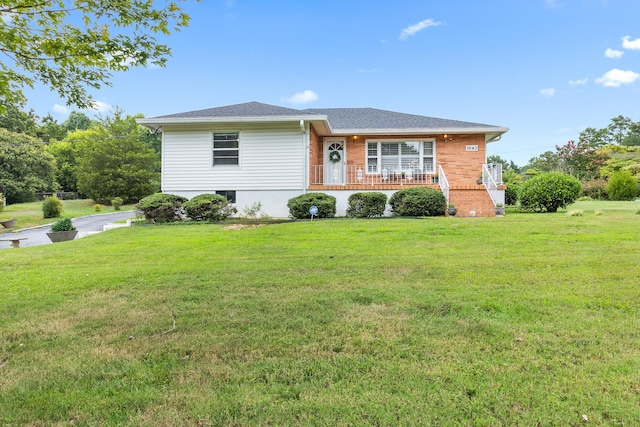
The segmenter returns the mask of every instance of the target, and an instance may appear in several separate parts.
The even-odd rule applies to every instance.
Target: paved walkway
[[[105,227],[117,222],[135,217],[135,211],[124,211],[111,213],[91,215],[72,219],[73,225],[77,228],[79,232],[76,238],[80,238],[90,234],[104,231]],[[21,240],[20,247],[36,246],[48,244],[52,244],[45,232],[50,231],[50,225],[47,225],[0,234],[0,239],[26,237],[26,240]],[[0,249],[6,249],[11,247],[9,242],[2,241],[0,244]]]

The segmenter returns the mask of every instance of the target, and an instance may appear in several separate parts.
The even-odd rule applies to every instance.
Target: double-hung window
[[[379,140],[377,141],[367,141],[367,149],[366,153],[368,173],[381,173],[385,171],[389,173],[399,172],[434,173],[435,140],[412,140],[408,141],[390,140]]]
[[[239,132],[216,133],[213,133],[213,166],[222,165],[239,165]]]

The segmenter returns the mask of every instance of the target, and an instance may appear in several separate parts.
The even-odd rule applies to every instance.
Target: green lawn
[[[204,426],[293,425],[576,426],[580,425],[633,426],[640,420],[640,237],[639,202],[581,202],[570,208],[583,210],[585,215],[508,213],[504,218],[454,218],[303,221],[255,227],[213,225],[141,226],[119,229],[66,243],[0,251],[0,425],[200,425]]]
[[[55,218],[43,219],[42,202],[28,203],[7,205],[0,213],[0,220],[12,218],[17,218],[16,229],[19,229],[48,224],[54,222]],[[71,218],[98,213],[114,212],[114,208],[110,206],[106,206],[102,205],[100,212],[95,212],[95,201],[85,199],[83,200],[70,200],[62,201],[64,211],[61,217],[71,217]],[[133,205],[121,206],[122,211],[135,209]],[[15,231],[4,229],[0,227],[0,233]]]

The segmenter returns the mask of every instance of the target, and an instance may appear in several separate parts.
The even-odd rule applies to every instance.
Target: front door
[[[345,166],[346,162],[345,155],[345,141],[342,139],[338,140],[333,139],[324,141],[324,185],[345,185]]]

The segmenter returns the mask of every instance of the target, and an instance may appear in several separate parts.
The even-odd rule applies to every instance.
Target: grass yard
[[[508,213],[504,218],[455,218],[304,221],[245,228],[219,225],[139,226],[114,230],[71,242],[1,251],[0,278],[0,426],[86,425],[205,426],[279,425],[572,426],[631,426],[640,423],[640,226],[639,203],[581,202],[570,208],[583,210],[585,215]]]

